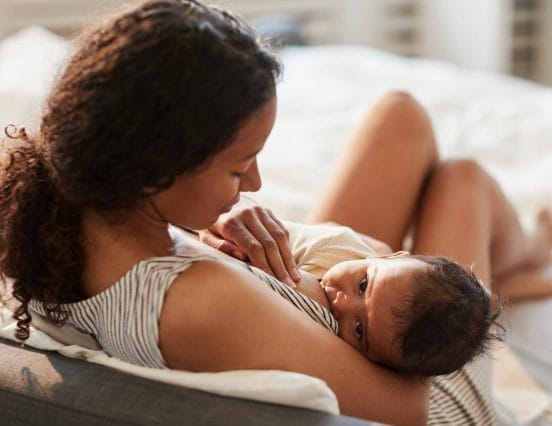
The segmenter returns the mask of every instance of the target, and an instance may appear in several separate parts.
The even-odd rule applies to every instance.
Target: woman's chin
[[[218,216],[219,216],[226,213],[230,212],[233,206],[233,204],[226,206],[221,209],[218,214],[217,218],[218,220]]]

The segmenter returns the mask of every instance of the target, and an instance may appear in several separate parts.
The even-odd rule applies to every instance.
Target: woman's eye
[[[233,176],[239,179],[241,179],[244,175],[244,173],[238,172],[233,172],[232,175]]]
[[[366,276],[360,281],[359,286],[359,293],[362,294],[366,291],[368,281]]]
[[[356,336],[359,341],[362,337],[363,333],[363,327],[361,323],[357,322],[354,331]]]

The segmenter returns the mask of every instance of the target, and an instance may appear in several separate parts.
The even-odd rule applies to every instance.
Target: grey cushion
[[[126,424],[143,425],[246,425],[272,426],[281,425],[367,425],[371,423],[343,416],[336,416],[316,411],[214,395],[204,392],[136,377],[114,370],[80,360],[67,358],[57,353],[38,351],[0,338],[0,424],[5,425],[122,425]]]

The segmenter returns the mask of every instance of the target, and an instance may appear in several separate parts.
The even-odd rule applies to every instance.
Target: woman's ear
[[[399,251],[389,254],[379,255],[375,257],[379,258],[394,258],[408,256],[411,254],[408,251],[402,250],[400,251]]]

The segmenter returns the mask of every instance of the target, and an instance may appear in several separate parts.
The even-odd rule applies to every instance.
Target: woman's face
[[[263,147],[273,127],[276,113],[276,96],[268,101],[245,122],[234,138],[232,143],[223,150],[215,155],[207,165],[196,172],[182,175],[176,179],[173,185],[167,189],[152,197],[152,201],[161,216],[174,225],[194,229],[203,229],[213,224],[221,214],[229,211],[233,205],[239,201],[240,192],[257,191],[261,188],[261,180],[258,169],[257,160],[257,155]],[[215,120],[212,125],[217,125]]]

